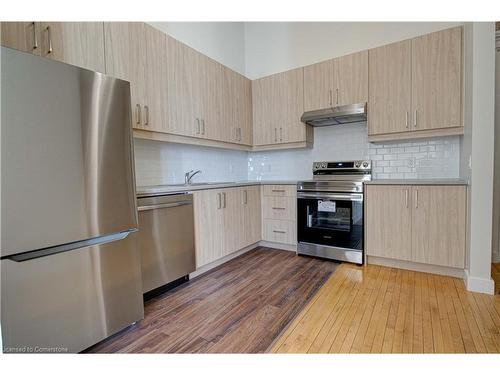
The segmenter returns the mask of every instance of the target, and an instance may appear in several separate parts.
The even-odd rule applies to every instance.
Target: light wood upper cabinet
[[[444,186],[435,185],[431,186],[405,185],[368,185],[366,189],[366,247],[367,255],[448,267],[464,269],[465,264],[466,201],[466,186]]]
[[[413,113],[412,130],[424,130],[463,126],[461,97],[462,89],[462,27],[454,28],[425,35],[412,40],[412,107]]]
[[[126,80],[130,82],[132,110],[133,116],[133,127],[140,129],[144,128],[145,118],[145,112],[144,108],[147,100],[146,57],[147,56],[145,39],[144,24],[131,22],[109,22],[104,24],[105,34],[105,45],[106,73],[115,77]]]
[[[466,208],[466,188],[462,186],[413,186],[412,240],[413,248],[412,260],[416,262],[459,268],[464,268],[465,254]]]
[[[145,100],[143,122],[143,129],[164,132],[167,130],[168,112],[168,106],[166,105],[167,93],[167,60],[166,35],[162,32],[148,25],[144,25],[144,38],[146,46],[146,61],[145,65],[146,89],[146,96]]]
[[[340,57],[335,60],[338,89],[336,95],[336,105],[342,105],[360,103],[364,103],[368,101],[368,50]]]
[[[369,185],[366,189],[366,249],[367,255],[402,260],[411,260],[411,212],[410,201],[411,187],[393,185],[389,186],[383,185]]]
[[[41,56],[85,68],[90,70],[105,73],[104,38],[103,22],[41,22],[41,33],[42,39]]]
[[[334,95],[336,95],[337,84],[335,80],[337,78],[334,72],[334,60],[328,60],[326,61],[310,65],[304,67],[304,111],[309,111],[327,108],[333,106]]]
[[[369,51],[369,80],[368,135],[383,134],[404,132],[410,130],[409,126],[411,109],[411,41],[404,41],[376,48]]]
[[[259,145],[280,144],[306,141],[306,125],[301,122],[300,118],[304,111],[303,98],[304,93],[303,84],[303,68],[299,68],[252,81],[252,95],[254,130],[254,145]]]
[[[199,95],[199,84],[198,53],[192,49],[181,43],[173,38],[166,36],[167,53],[167,61],[166,65],[167,77],[167,96],[166,100],[168,120],[167,123],[167,132],[174,134],[190,136],[196,136],[201,135],[201,124],[198,116],[201,110],[201,99]]]
[[[237,73],[226,67],[222,66],[222,111],[221,115],[222,117],[221,125],[224,135],[224,140],[228,142],[250,145],[252,144],[252,102],[251,81],[245,77]]]
[[[36,55],[40,55],[41,51],[41,26],[40,22],[1,22],[1,45],[7,47],[18,50],[35,54]]]

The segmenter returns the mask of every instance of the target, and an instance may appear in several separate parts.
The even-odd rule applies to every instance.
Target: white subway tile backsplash
[[[455,136],[414,141],[387,142],[374,144],[368,143],[366,124],[354,124],[349,125],[315,128],[315,143],[312,149],[247,152],[178,144],[156,142],[136,139],[134,143],[136,170],[136,181],[138,186],[147,185],[179,183],[184,182],[184,173],[192,169],[201,169],[203,174],[195,176],[195,181],[279,180],[312,179],[312,165],[313,161],[371,159],[373,166],[373,177],[379,179],[389,178],[406,179],[431,178],[459,178],[459,147],[460,137]]]

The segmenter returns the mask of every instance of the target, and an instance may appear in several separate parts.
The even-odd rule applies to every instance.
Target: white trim
[[[468,291],[475,292],[484,293],[492,295],[494,294],[494,282],[491,278],[487,279],[475,277],[470,276],[468,270],[465,270],[465,281],[466,287]]]
[[[465,274],[463,269],[434,265],[420,263],[408,261],[385,258],[381,257],[371,256],[367,256],[367,264],[373,264],[395,268],[399,268],[413,271],[420,272],[435,274],[460,278],[464,279]]]

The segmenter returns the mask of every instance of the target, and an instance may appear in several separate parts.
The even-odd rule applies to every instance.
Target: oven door
[[[340,248],[363,251],[363,195],[354,193],[299,192],[297,196],[298,199],[297,208],[298,243],[302,242]]]

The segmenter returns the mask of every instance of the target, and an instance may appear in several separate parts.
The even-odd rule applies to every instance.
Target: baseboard
[[[192,279],[201,275],[221,265],[226,262],[243,254],[260,246],[260,242],[255,242],[257,243],[252,244],[237,251],[215,261],[199,268],[195,271],[189,274],[191,280]]]
[[[259,242],[259,246],[272,248],[275,249],[290,251],[295,252],[297,251],[297,246],[295,245],[286,244],[267,241],[263,240]]]
[[[494,282],[491,278],[487,279],[470,276],[468,270],[465,270],[465,281],[466,287],[468,291],[488,294],[493,295],[495,287]]]
[[[457,268],[448,267],[432,265],[425,264],[408,261],[391,259],[387,258],[372,256],[367,256],[367,264],[374,264],[388,267],[397,268],[420,272],[435,274],[460,278],[464,279],[464,272],[465,270]]]

